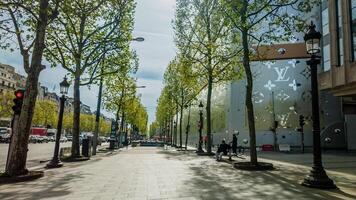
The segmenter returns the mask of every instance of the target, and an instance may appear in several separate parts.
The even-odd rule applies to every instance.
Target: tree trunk
[[[47,25],[48,23],[48,0],[40,0],[39,16],[39,20],[37,21],[36,34],[34,46],[32,54],[31,64],[26,81],[26,86],[22,108],[18,123],[14,124],[15,130],[12,135],[11,142],[9,147],[8,158],[5,173],[10,176],[22,175],[27,173],[26,164],[28,145],[29,134],[30,130],[35,107],[38,90],[37,91],[38,84],[38,80],[40,73],[44,68],[41,62],[42,62],[43,51],[45,47],[44,43]],[[28,56],[27,54],[22,56]]]
[[[211,148],[212,144],[211,131],[211,105],[212,87],[213,83],[212,78],[212,74],[210,73],[209,72],[208,85],[207,103],[206,107],[207,123],[207,152],[210,153],[211,153],[212,149]]]
[[[120,126],[120,134],[119,132],[120,137],[119,141],[121,142],[122,135],[124,132],[124,127],[125,113],[123,108],[122,110],[122,114]],[[124,138],[124,142],[126,142],[126,135]]]
[[[98,97],[97,108],[96,114],[95,127],[94,137],[93,146],[93,148],[92,155],[96,155],[97,144],[99,132],[100,117],[100,113],[102,97],[102,95],[103,79],[101,76],[100,81]]]
[[[181,96],[182,94],[181,103],[182,103],[180,107],[180,113],[179,126],[180,132],[179,130],[180,138],[180,143],[179,147],[182,148],[182,133],[183,129],[182,131],[183,125],[182,127],[183,118],[183,114],[184,104],[183,106],[184,99],[183,95],[183,91],[182,89],[182,93]]]
[[[174,142],[173,140],[174,136],[173,137],[174,133],[174,129],[173,124],[174,116],[172,115],[170,115],[170,123],[171,127],[170,125],[171,129],[170,132],[171,130],[171,146],[173,146]]]
[[[244,53],[243,58],[243,63],[246,75],[247,82],[246,89],[246,97],[245,102],[247,110],[247,115],[249,128],[250,144],[250,162],[253,164],[257,164],[256,140],[254,111],[252,99],[253,83],[253,79],[250,66],[249,56],[248,39],[247,30],[243,30],[242,32],[243,48]]]
[[[179,107],[177,103],[176,112],[176,118],[175,123],[176,121],[175,130],[175,145],[177,148],[178,144],[178,122],[179,118],[178,120],[178,115],[179,111],[178,113]]]
[[[179,127],[179,135],[180,133],[179,137],[180,141],[179,140],[180,144],[179,142],[179,148],[182,148],[182,129],[183,125],[182,127],[183,115],[183,106],[181,106],[180,112]]]
[[[79,157],[80,155],[80,146],[79,142],[80,128],[80,103],[81,105],[80,98],[80,77],[79,70],[76,71],[79,71],[75,74],[74,87],[74,109],[73,122],[72,145],[71,154],[72,158]]]

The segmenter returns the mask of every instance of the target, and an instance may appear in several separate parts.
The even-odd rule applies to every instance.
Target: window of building
[[[356,47],[356,0],[350,0],[350,14],[351,18],[350,20],[351,22],[350,27],[351,25],[352,41],[351,39],[352,45],[352,60],[355,61]]]
[[[327,0],[323,0],[322,3],[322,37],[323,35],[322,42],[322,52],[323,64],[322,62],[323,71],[329,71],[331,67],[330,58],[330,41],[329,22],[329,17],[328,2]]]
[[[343,41],[343,33],[342,16],[342,1],[344,0],[337,0],[337,5],[336,3],[337,9],[336,8],[337,14],[337,24],[338,30],[337,28],[338,44],[338,66],[342,66],[344,63],[344,58]]]

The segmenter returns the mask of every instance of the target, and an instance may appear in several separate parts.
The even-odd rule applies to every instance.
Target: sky
[[[149,123],[154,122],[156,104],[163,86],[162,82],[163,78],[163,74],[169,62],[175,55],[175,48],[173,40],[173,34],[172,21],[174,17],[175,7],[175,0],[136,0],[137,4],[135,15],[135,25],[133,33],[133,37],[145,37],[145,42],[132,42],[131,46],[138,54],[140,65],[137,73],[134,75],[137,79],[137,85],[142,86],[146,86],[146,88],[138,89],[138,93],[141,94],[141,101],[148,111],[149,117]],[[47,86],[50,92],[54,91],[59,93],[59,84],[67,72],[61,67],[51,68],[45,63],[48,67],[40,73],[40,79],[41,85]],[[22,59],[21,55],[17,52],[9,52],[0,50],[0,63],[7,64],[15,67],[18,73],[25,75],[23,68]],[[96,111],[98,89],[97,85],[89,87],[81,87],[81,101],[90,106],[92,111]],[[73,94],[72,86],[69,90],[69,97]],[[112,115],[106,111],[101,111],[106,115],[111,117]]]

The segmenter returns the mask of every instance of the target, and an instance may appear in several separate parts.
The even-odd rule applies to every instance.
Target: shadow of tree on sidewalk
[[[63,176],[58,176],[57,175],[55,179],[52,174],[57,173],[53,171],[46,173],[45,177],[35,181],[18,183],[9,185],[0,185],[0,200],[12,200],[17,199],[15,200],[28,199],[36,199],[36,200],[52,198],[64,196],[70,194],[70,188],[67,184],[74,180],[78,181],[84,177],[84,174],[80,173],[70,173]],[[24,188],[24,190],[20,190],[17,188]]]
[[[323,190],[308,188],[300,185],[301,180],[307,175],[309,171],[301,168],[287,166],[277,165],[275,170],[269,171],[243,171],[233,168],[232,165],[224,162],[217,162],[211,157],[201,157],[189,152],[162,151],[158,152],[165,155],[166,159],[175,159],[186,163],[191,171],[192,177],[182,188],[181,190],[202,199],[279,199],[283,200],[292,199],[331,199],[335,200],[342,199],[356,199],[354,195],[349,192],[356,185],[354,180],[349,179],[345,177],[332,177],[341,189],[327,190]]]

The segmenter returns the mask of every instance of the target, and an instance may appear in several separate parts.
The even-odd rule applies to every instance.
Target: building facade
[[[343,122],[345,134],[344,144],[348,150],[356,150],[356,133],[354,124],[356,124],[356,0],[323,0],[321,8],[321,18],[323,40],[322,47],[323,56],[322,69],[319,78],[319,87],[322,92],[330,94],[334,96],[338,99],[339,103],[337,106],[341,111],[341,121]]]
[[[26,82],[26,77],[22,75],[15,72],[15,68],[9,65],[1,64],[0,62],[0,92],[4,90],[10,90],[21,89],[25,88]]]
[[[278,125],[276,130],[277,144],[288,144],[292,146],[300,146],[302,143],[302,134],[296,130],[299,128],[298,116],[303,115],[306,120],[306,124],[304,128],[304,143],[307,147],[312,145],[312,134],[310,76],[310,70],[306,63],[310,56],[306,54],[305,44],[303,42],[303,33],[294,33],[296,40],[283,44],[278,44],[273,46],[263,47],[257,50],[258,53],[263,53],[265,59],[253,61],[252,68],[255,75],[254,88],[254,95],[255,115],[257,135],[257,145],[274,144],[274,132],[272,132],[275,120]],[[346,1],[331,0],[322,2],[322,4],[306,17],[307,24],[312,20],[316,23],[323,36],[322,41],[322,63],[319,67],[320,103],[321,139],[323,148],[342,149],[350,149],[347,144],[348,142],[348,133],[344,118],[343,99],[338,97],[335,92],[332,92],[332,88],[325,87],[325,77],[329,76],[330,80],[337,80],[333,74],[337,62],[340,66],[346,65],[347,45],[343,43],[335,45],[346,38],[344,32],[337,31],[337,29],[342,30],[345,25],[340,23],[342,8],[346,11],[347,5],[351,5],[354,1],[350,1],[346,4],[341,3]],[[230,112],[227,118],[236,122],[229,122],[229,132],[236,130],[242,132],[242,138],[248,138],[247,121],[237,121],[234,119],[246,119],[246,114],[244,102],[245,83],[240,83],[236,82],[231,84],[230,91]],[[324,19],[330,19],[332,15],[334,19],[333,23]],[[333,12],[328,8],[333,4]]]

